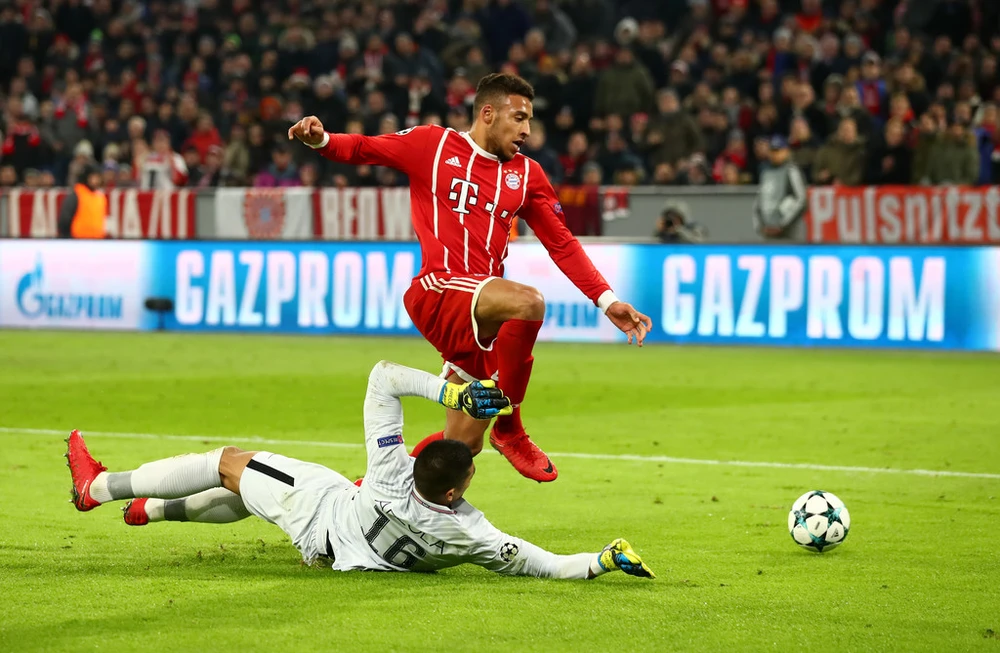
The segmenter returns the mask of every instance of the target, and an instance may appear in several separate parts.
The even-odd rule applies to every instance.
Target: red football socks
[[[444,439],[444,431],[439,432],[435,433],[428,436],[416,445],[410,454],[410,456],[416,458],[423,449],[428,445],[433,442]]]
[[[497,418],[495,428],[498,435],[502,437],[518,435],[525,432],[521,421],[519,404],[524,401],[533,363],[532,351],[539,331],[543,323],[541,320],[509,320],[501,326],[496,340],[499,386],[510,399],[515,408],[512,415]]]

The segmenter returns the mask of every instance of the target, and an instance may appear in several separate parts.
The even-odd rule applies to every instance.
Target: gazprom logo
[[[30,319],[43,317],[52,318],[73,319],[84,318],[114,320],[122,319],[123,296],[73,293],[57,293],[47,292],[44,270],[40,257],[34,267],[21,278],[17,287],[17,306],[22,315]]]

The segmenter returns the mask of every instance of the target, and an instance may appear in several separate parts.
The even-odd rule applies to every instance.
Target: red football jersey
[[[421,276],[430,272],[502,276],[509,240],[511,222],[516,216],[525,220],[560,269],[594,303],[610,286],[594,266],[580,244],[565,226],[561,205],[545,173],[537,162],[520,154],[505,163],[477,145],[469,134],[437,126],[419,126],[393,134],[372,137],[329,133],[317,150],[328,159],[357,165],[364,164],[391,167],[409,175],[413,226],[422,250]]]

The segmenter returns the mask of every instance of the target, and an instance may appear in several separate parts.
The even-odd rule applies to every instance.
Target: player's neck
[[[488,146],[488,140],[486,132],[486,126],[479,122],[473,124],[468,133],[473,142],[483,150],[495,155]]]
[[[445,507],[451,509],[453,505],[441,496],[437,499],[430,499],[426,497],[418,490],[414,486],[413,491],[416,495],[419,498],[426,503],[433,505]]]

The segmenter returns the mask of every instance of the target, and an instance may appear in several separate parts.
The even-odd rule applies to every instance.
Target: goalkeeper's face
[[[530,134],[530,121],[533,115],[532,103],[528,98],[518,95],[508,95],[502,105],[493,108],[487,131],[488,145],[487,150],[503,161],[509,161],[520,151]]]

